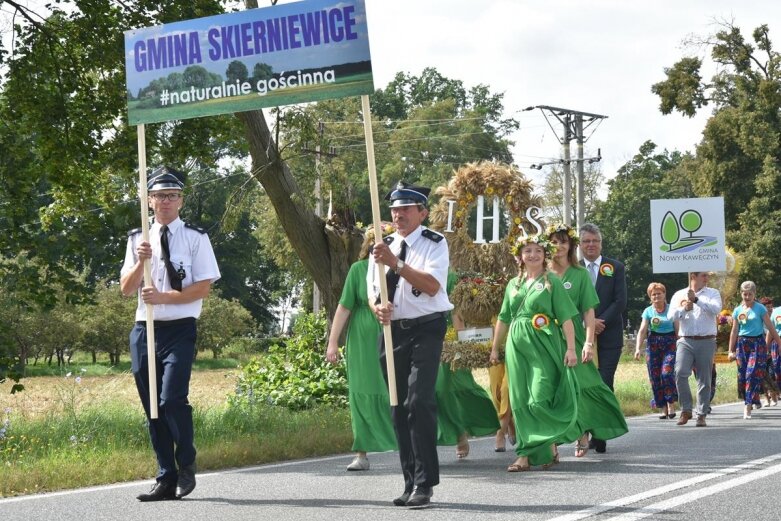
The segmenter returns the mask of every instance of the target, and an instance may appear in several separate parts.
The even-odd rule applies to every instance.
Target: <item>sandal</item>
[[[579,458],[586,456],[589,450],[589,438],[588,434],[584,434],[581,438],[579,438],[576,444],[576,449],[575,456]]]
[[[528,462],[528,458],[524,457],[519,457],[515,462],[508,466],[507,472],[521,472],[530,471],[531,467]],[[518,463],[522,460],[526,460],[524,464]]]
[[[466,433],[459,438],[458,444],[456,448],[456,457],[459,459],[463,459],[467,457],[469,453],[470,449],[468,439]]]

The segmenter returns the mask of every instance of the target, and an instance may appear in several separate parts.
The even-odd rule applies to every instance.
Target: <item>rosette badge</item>
[[[612,264],[608,263],[604,263],[600,266],[600,270],[599,270],[601,275],[607,277],[612,277],[614,273],[614,268]]]
[[[550,323],[549,319],[546,315],[542,314],[537,314],[532,317],[532,324],[535,329],[543,329],[547,327]]]
[[[747,314],[745,313],[740,313],[738,316],[738,321],[742,324],[746,324],[747,320]]]

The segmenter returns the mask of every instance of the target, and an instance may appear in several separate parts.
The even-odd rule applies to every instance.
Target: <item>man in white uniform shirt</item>
[[[189,494],[195,487],[195,456],[192,409],[188,401],[190,375],[195,352],[196,320],[201,313],[202,301],[209,293],[211,284],[221,277],[210,241],[204,230],[184,223],[178,216],[183,203],[184,175],[168,167],[160,167],[151,174],[148,181],[149,203],[156,219],[150,230],[150,242],[144,242],[139,229],[130,231],[121,276],[121,290],[124,296],[138,295],[136,322],[130,334],[130,347],[133,373],[141,400],[147,416],[151,442],[157,458],[159,470],[151,492],[137,496],[140,501],[156,501],[180,498]],[[146,305],[154,305],[155,347],[159,419],[150,419],[146,322]],[[151,259],[152,286],[143,287],[143,264],[146,259]]]
[[[435,386],[446,327],[447,312],[453,308],[445,292],[449,263],[448,247],[445,237],[421,225],[429,213],[426,206],[430,189],[401,182],[385,198],[390,201],[392,219],[397,231],[384,239],[383,243],[375,245],[369,263],[367,282],[370,303],[374,303],[373,309],[380,323],[391,324],[398,404],[392,411],[405,485],[403,495],[393,500],[394,505],[421,508],[429,505],[434,486],[439,483],[439,468],[436,445],[437,431],[437,413],[435,395]],[[377,279],[377,262],[383,265],[388,283],[389,302],[385,308],[379,304],[380,283]],[[380,338],[381,366],[386,371],[384,338]]]
[[[711,372],[716,346],[717,323],[716,319],[722,308],[721,294],[715,289],[707,287],[710,272],[690,272],[689,277],[689,286],[676,292],[670,301],[668,317],[679,323],[675,369],[677,390],[682,411],[677,425],[685,425],[692,416],[692,398],[688,380],[693,367],[696,371],[697,389],[697,416],[696,427],[706,427],[706,415],[710,412]]]

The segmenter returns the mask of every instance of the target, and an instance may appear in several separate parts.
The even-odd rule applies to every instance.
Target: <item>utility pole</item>
[[[317,216],[322,218],[322,205],[321,182],[320,168],[321,156],[335,157],[335,147],[330,147],[327,153],[321,151],[321,146],[324,130],[324,122],[318,121],[318,140],[314,151],[315,157],[315,170],[316,174],[314,194],[315,196],[315,212]],[[321,305],[321,293],[316,283],[313,283],[313,298],[312,309],[315,314],[319,312]],[[305,152],[314,152],[305,145],[302,150]]]
[[[563,157],[562,161],[564,168],[563,207],[564,223],[570,226],[572,213],[571,204],[571,176],[570,165],[572,161],[570,153],[570,143],[574,136],[577,144],[576,173],[577,171],[576,192],[577,218],[576,226],[578,230],[584,223],[584,172],[583,163],[587,161],[593,163],[601,160],[601,150],[595,158],[584,158],[584,130],[595,122],[600,122],[608,116],[543,105],[526,107],[526,111],[537,108],[541,110],[552,130],[556,133],[548,118],[546,111],[558,119],[564,128],[564,134],[562,138],[557,137],[563,148]],[[531,166],[538,169],[547,164],[555,164],[555,162]]]

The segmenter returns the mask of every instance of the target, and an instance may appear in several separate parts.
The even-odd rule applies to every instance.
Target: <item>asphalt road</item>
[[[608,452],[575,459],[573,445],[561,446],[562,462],[552,469],[513,474],[505,472],[515,454],[493,452],[493,438],[473,439],[468,459],[456,460],[454,447],[440,448],[441,484],[436,487],[431,508],[414,511],[390,503],[403,489],[396,453],[370,454],[371,468],[368,472],[345,472],[352,455],[345,455],[199,474],[197,489],[184,500],[141,504],[134,496],[148,490],[151,482],[136,482],[0,500],[0,521],[112,520],[219,521],[258,520],[321,520],[366,519],[373,521],[413,518],[431,520],[513,519],[558,521],[593,520],[778,520],[778,491],[781,484],[781,405],[755,411],[751,420],[742,420],[742,403],[715,407],[706,428],[696,428],[693,421],[679,428],[673,420],[660,420],[655,416],[631,418],[629,434],[608,443]]]

